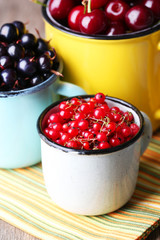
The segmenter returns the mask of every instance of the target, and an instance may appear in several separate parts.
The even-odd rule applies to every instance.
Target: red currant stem
[[[62,74],[59,72],[52,69],[51,72],[55,74],[57,76],[59,76],[64,77],[63,74]]]
[[[46,7],[47,5],[38,0],[29,0],[32,2],[40,5]]]

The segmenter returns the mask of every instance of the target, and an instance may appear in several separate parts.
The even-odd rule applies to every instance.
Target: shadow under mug
[[[50,114],[57,112],[60,101],[51,105],[42,112],[37,122],[37,129],[41,139],[42,166],[46,188],[52,200],[62,208],[70,212],[83,215],[100,215],[114,211],[123,206],[131,197],[135,189],[139,168],[139,161],[141,156],[149,144],[152,134],[152,126],[149,118],[144,112],[140,112],[136,107],[120,99],[106,96],[106,101],[110,108],[117,105],[124,112],[128,111],[133,114],[135,123],[140,127],[139,132],[130,140],[116,147],[106,149],[90,150],[81,150],[65,147],[53,142],[46,137],[43,131],[46,125],[46,122]],[[82,96],[80,97],[87,100],[94,95]]]
[[[147,113],[151,120],[154,131],[160,124],[160,45],[160,22],[154,26],[141,31],[134,32],[115,36],[95,35],[88,35],[74,31],[64,26],[57,22],[50,16],[48,8],[43,7],[42,12],[45,23],[45,31],[47,39],[52,39],[50,43],[52,45],[57,49],[57,52],[64,62],[64,70],[65,80],[70,81],[80,86],[89,94],[95,94],[98,92],[102,92],[106,95],[112,96],[123,99],[134,105],[139,109]]]
[[[76,94],[80,95],[86,93],[83,89],[73,84],[62,81],[56,75],[52,75],[52,76],[42,83],[36,86],[29,88],[28,89],[4,92],[0,92],[0,114],[1,112],[0,121],[0,168],[18,168],[25,167],[36,164],[41,161],[40,140],[36,128],[36,124],[38,117],[43,110],[48,106],[59,98],[59,94],[66,96],[72,96]],[[62,73],[63,67],[63,63],[60,59],[60,63],[58,71]]]

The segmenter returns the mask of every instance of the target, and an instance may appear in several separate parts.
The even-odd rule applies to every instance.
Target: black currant
[[[29,33],[25,33],[27,34],[23,34],[21,38],[21,44],[26,48],[30,49],[34,49],[36,47],[37,39],[36,38],[33,34]]]
[[[6,47],[2,44],[0,42],[0,56],[3,56],[7,54],[7,52]]]
[[[38,38],[37,41],[37,45],[36,52],[39,56],[40,55],[47,51],[48,49],[48,42],[42,39],[43,38]]]
[[[38,60],[39,70],[42,72],[49,72],[51,70],[53,62],[52,61],[49,55],[45,54],[44,54],[40,56]]]
[[[15,60],[19,60],[19,59],[24,57],[25,51],[23,47],[19,44],[13,43],[14,44],[10,44],[8,47],[8,50],[7,51],[9,56],[13,58]]]
[[[0,35],[1,35],[5,38],[6,42],[11,43],[17,40],[18,38],[19,32],[17,28],[17,26],[16,28],[13,24],[9,23],[7,23],[3,25],[2,26],[0,29]]]
[[[31,77],[35,75],[37,71],[37,64],[34,60],[27,57],[26,57],[22,59],[17,63],[17,69],[18,73],[22,75],[22,76]]]
[[[20,37],[24,34],[26,33],[26,29],[25,24],[20,21],[15,21],[12,23],[16,28],[17,26],[17,28],[19,31],[19,37]]]
[[[0,69],[3,70],[7,68],[12,68],[13,66],[13,62],[11,58],[12,57],[6,56],[1,56],[0,59]]]
[[[0,75],[3,82],[4,82],[8,89],[12,89],[14,85],[17,78],[17,75],[15,70],[11,68],[10,68],[3,70],[0,74]]]
[[[37,75],[33,77],[30,79],[30,85],[33,86],[34,86],[43,82],[43,77],[39,75]]]

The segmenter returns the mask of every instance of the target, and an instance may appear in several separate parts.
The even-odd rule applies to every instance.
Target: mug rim
[[[2,91],[0,91],[0,98],[4,98],[18,96],[27,95],[38,92],[44,89],[56,81],[58,77],[56,74],[52,74],[50,77],[41,83],[36,85],[32,87],[22,89],[18,90]],[[59,65],[57,70],[56,71],[62,72],[63,68],[63,63],[62,59],[58,58]]]
[[[108,154],[113,153],[126,148],[138,140],[141,136],[144,130],[144,118],[140,111],[133,105],[130,103],[123,100],[122,99],[109,96],[106,96],[105,99],[113,102],[118,103],[122,105],[132,109],[137,115],[140,121],[140,128],[138,132],[133,138],[126,142],[114,147],[106,149],[90,150],[85,150],[70,148],[66,147],[52,141],[44,135],[43,131],[42,130],[42,122],[46,114],[53,108],[58,105],[63,101],[69,100],[75,97],[79,98],[83,98],[83,99],[87,98],[91,98],[95,96],[95,95],[78,95],[74,96],[57,101],[52,104],[45,109],[44,110],[40,115],[37,121],[37,130],[40,137],[46,144],[50,146],[58,149],[66,153],[71,152],[83,155],[92,155],[99,154],[97,155]]]
[[[46,7],[43,5],[41,9],[42,14],[45,20],[53,27],[63,32],[74,36],[83,38],[87,39],[100,40],[125,40],[134,38],[141,37],[148,35],[157,31],[160,30],[160,20],[154,25],[145,29],[138,31],[118,35],[108,36],[101,34],[103,35],[98,34],[94,35],[85,34],[77,31],[72,30],[69,28],[64,26],[58,22],[54,19],[51,20],[47,13],[47,7]],[[48,0],[44,0],[44,4],[48,4]]]

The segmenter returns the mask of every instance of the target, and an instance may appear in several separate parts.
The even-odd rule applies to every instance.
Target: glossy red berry
[[[96,136],[96,137],[99,142],[106,141],[107,140],[107,136],[106,135],[104,132],[99,132]]]
[[[133,123],[130,125],[131,131],[132,129],[132,134],[133,136],[137,134],[139,130],[139,126],[137,124]]]
[[[91,0],[91,8],[92,10],[95,9],[101,8],[105,6],[108,1],[109,0]]]
[[[159,20],[160,18],[160,0],[142,0],[142,5],[143,5],[150,9],[150,11],[151,9],[153,13],[155,18]]]
[[[129,6],[125,1],[121,0],[112,0],[110,1],[106,4],[105,11],[107,18],[111,20],[112,21],[123,21],[125,17],[126,12],[129,10]]]
[[[148,8],[142,5],[136,5],[128,10],[125,16],[125,22],[128,27],[133,31],[138,31],[146,28],[151,26],[153,23],[154,19],[153,12]]]
[[[99,149],[107,149],[111,147],[111,145],[107,142],[100,142],[98,146]]]
[[[50,0],[49,3],[49,11],[51,15],[54,19],[59,20],[65,19],[68,15],[70,11],[74,6],[74,1],[72,0]]]
[[[98,34],[104,32],[106,30],[108,23],[108,21],[104,12],[100,9],[96,9],[92,11],[92,12],[84,14],[80,19],[79,26],[80,26],[80,30],[82,33],[89,34]]]
[[[75,6],[74,9],[73,7],[69,13],[68,18],[68,24],[71,29],[76,31],[80,31],[79,22],[80,18],[84,13],[84,7],[81,5],[77,5],[79,6]]]
[[[97,93],[94,98],[95,98],[96,102],[100,103],[104,103],[105,99],[105,95],[102,93]]]
[[[94,111],[94,117],[97,119],[101,119],[105,117],[105,113],[104,109],[103,109],[99,107],[100,108],[96,108]]]
[[[107,29],[106,34],[107,36],[111,36],[125,34],[125,30],[126,31],[124,23],[120,21],[114,21],[110,22],[110,23]]]

